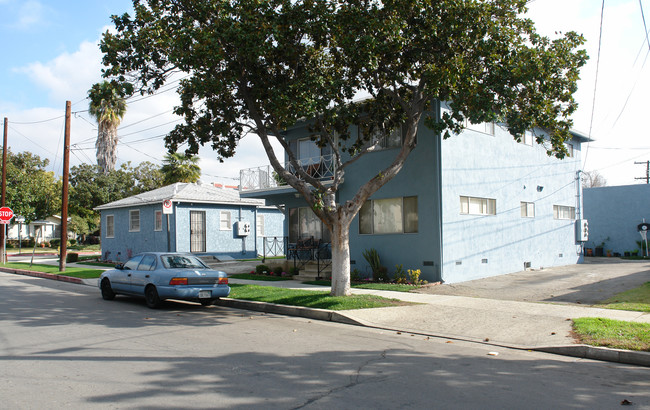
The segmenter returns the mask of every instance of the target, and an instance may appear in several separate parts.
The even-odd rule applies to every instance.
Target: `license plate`
[[[201,290],[203,291],[199,291],[199,298],[204,299],[211,298],[211,291],[209,290]]]

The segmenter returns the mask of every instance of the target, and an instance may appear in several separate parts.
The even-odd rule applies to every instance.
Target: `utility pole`
[[[640,180],[646,179],[646,184],[650,184],[650,161],[642,162],[636,162],[635,160],[635,164],[645,164],[646,166],[646,176],[644,177],[635,177],[635,179]]]
[[[67,229],[68,207],[68,195],[69,173],[69,161],[70,139],[71,102],[66,100],[65,128],[64,135],[63,175],[62,188],[62,201],[61,224],[61,241],[60,252],[59,271],[64,272],[66,268],[67,246]]]
[[[7,149],[8,127],[8,120],[5,116],[4,121],[3,145],[2,167],[1,200],[1,206],[4,207],[6,206],[6,181],[7,159]],[[7,261],[5,247],[5,240],[6,242],[5,233],[5,227],[2,228],[4,229],[0,229],[0,263],[6,263]]]

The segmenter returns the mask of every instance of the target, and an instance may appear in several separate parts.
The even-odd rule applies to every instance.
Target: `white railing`
[[[286,182],[276,173],[270,165],[257,167],[240,170],[240,191],[261,190],[270,189],[287,186]],[[314,178],[322,180],[333,178],[335,168],[332,154],[331,155],[308,158],[298,160],[298,165],[309,175]],[[296,173],[292,164],[287,162],[284,168],[295,175]]]

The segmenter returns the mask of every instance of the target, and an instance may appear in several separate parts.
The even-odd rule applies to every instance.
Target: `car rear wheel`
[[[146,302],[148,307],[154,309],[159,307],[161,303],[158,293],[154,285],[149,285],[145,290],[145,296]]]
[[[101,294],[103,299],[106,300],[112,300],[114,299],[116,295],[114,291],[112,289],[109,279],[105,278],[104,278],[101,283]]]

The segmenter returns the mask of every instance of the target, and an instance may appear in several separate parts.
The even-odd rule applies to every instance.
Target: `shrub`
[[[77,240],[75,239],[71,239],[70,238],[69,243],[71,246],[75,246],[77,244]]]
[[[289,270],[289,274],[292,276],[299,275],[299,268],[295,267],[291,267]]]
[[[283,268],[281,266],[277,266],[273,268],[273,274],[277,276],[282,276]]]
[[[67,253],[66,258],[66,262],[70,263],[71,262],[77,262],[79,259],[79,254],[77,253]]]
[[[366,260],[370,266],[372,273],[373,277],[373,281],[377,282],[382,280],[384,277],[387,278],[387,269],[381,265],[379,256],[377,251],[373,248],[363,251],[363,255]]]
[[[394,282],[400,284],[404,284],[408,283],[407,275],[405,271],[403,269],[403,265],[401,264],[397,264],[396,267],[396,271],[394,277]]]
[[[413,270],[409,269],[408,272],[410,280],[410,283],[414,285],[421,285],[427,282],[424,281],[419,279],[421,273],[421,269]]]
[[[362,277],[360,271],[356,268],[351,271],[350,276],[351,282],[360,282],[362,281]]]
[[[61,240],[59,239],[53,239],[51,240],[50,241],[50,246],[55,247],[56,247],[60,246],[61,242]]]
[[[382,282],[386,283],[391,281],[388,275],[388,269],[384,266],[380,266],[378,271],[373,279],[376,282]]]
[[[256,271],[255,269],[256,274],[260,275],[267,274],[272,271],[270,269],[267,265],[261,264],[256,266]]]

